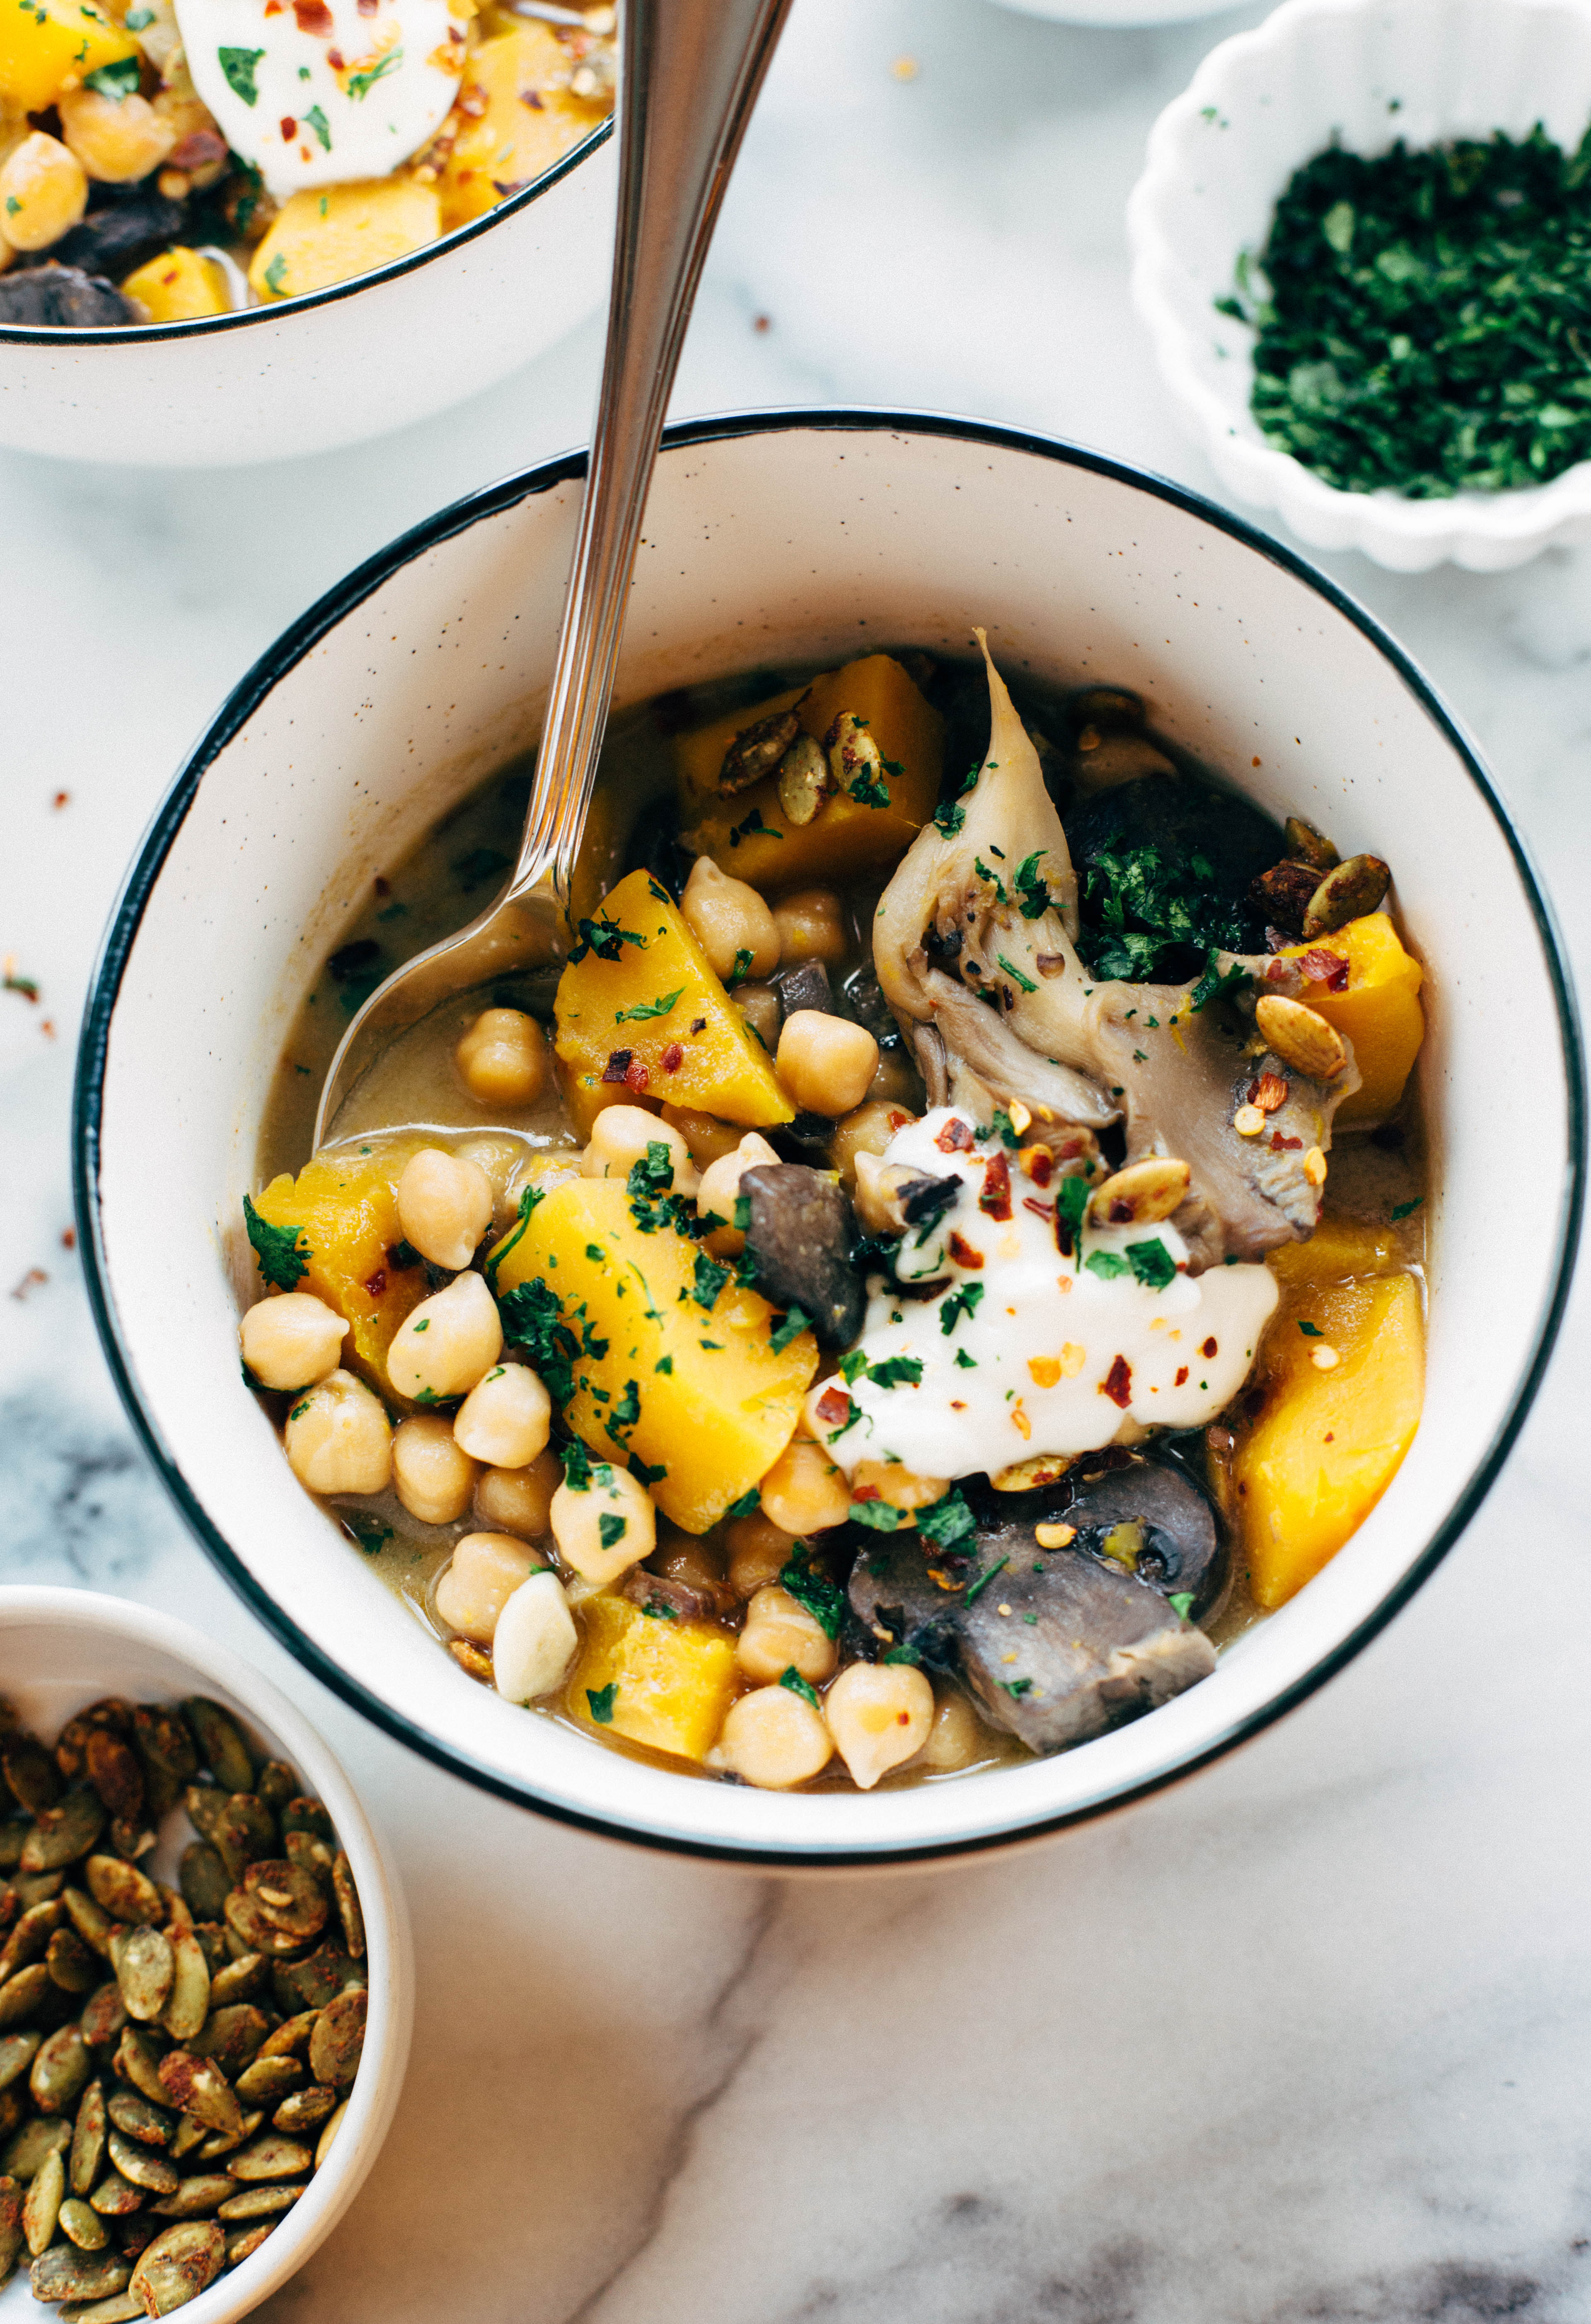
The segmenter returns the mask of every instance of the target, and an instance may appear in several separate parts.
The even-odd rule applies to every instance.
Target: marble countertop
[[[98,1354],[69,1238],[69,1090],[75,1029],[94,953],[125,863],[181,755],[243,669],[314,595],[402,529],[460,493],[584,435],[600,348],[595,326],[494,392],[405,435],[294,466],[182,475],[0,457],[0,946],[41,997],[0,996],[0,1576],[106,1588],[183,1613],[266,1667],[330,1738],[398,1850],[422,1968],[413,2064],[398,2121],[370,2181],[329,2243],[264,2312],[301,2324],[1457,2324],[1591,2319],[1591,2213],[1584,2096],[1591,2001],[1584,1801],[1591,1701],[1573,1657],[1588,1618],[1586,1499],[1569,1460],[1583,1293],[1522,1443],[1470,1533],[1407,1610],[1347,1672],[1276,1730],[1178,1791],[1045,1848],[968,1870],[804,1885],[650,1858],[535,1821],[412,1758],[317,1687],[254,1623],[187,1538],[130,1437]],[[1086,439],[1209,490],[1208,475],[1175,431],[1129,306],[1122,211],[1150,123],[1213,40],[1262,11],[1136,33],[1072,30],[972,0],[799,0],[717,243],[682,367],[675,410],[837,401],[960,409]],[[1413,650],[1480,739],[1555,894],[1583,975],[1591,933],[1584,756],[1591,724],[1591,551],[1555,551],[1514,575],[1394,577],[1346,556],[1330,569]],[[1499,1150],[1499,1219],[1529,1202],[1529,1103],[1499,1087],[1524,1150]]]

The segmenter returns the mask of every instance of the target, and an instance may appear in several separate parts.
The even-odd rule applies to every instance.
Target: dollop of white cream
[[[895,1136],[886,1160],[962,1181],[963,1192],[931,1228],[906,1240],[898,1271],[920,1282],[950,1279],[932,1299],[911,1300],[874,1277],[863,1334],[846,1370],[812,1391],[808,1408],[834,1460],[849,1476],[862,1460],[896,1459],[918,1475],[949,1478],[998,1470],[1042,1453],[1075,1455],[1105,1447],[1127,1418],[1154,1428],[1191,1429],[1214,1420],[1242,1388],[1279,1295],[1276,1280],[1264,1265],[1235,1264],[1189,1276],[1187,1246],[1171,1226],[1086,1228],[1081,1264],[1059,1250],[1053,1186],[1035,1186],[997,1138],[980,1139],[968,1115],[940,1108]],[[1163,1270],[1141,1248],[1159,1244],[1176,1270],[1161,1288],[1140,1279],[1128,1252],[1152,1275]],[[947,1150],[939,1141],[952,1121],[974,1131],[972,1148]],[[1001,1165],[1009,1174],[1009,1217],[992,1215],[980,1200],[1004,1208]],[[849,1397],[849,1416],[837,1420],[837,1399]]]
[[[466,57],[466,22],[443,0],[177,0],[177,15],[194,85],[235,152],[258,168],[271,194],[280,200],[307,188],[384,177],[428,144],[456,101]]]

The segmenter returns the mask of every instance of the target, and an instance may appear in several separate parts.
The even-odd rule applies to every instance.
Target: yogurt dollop
[[[1056,1233],[1055,1187],[1034,1186],[997,1137],[980,1138],[968,1116],[946,1107],[896,1134],[885,1158],[940,1177],[954,1173],[963,1190],[933,1226],[906,1240],[898,1270],[921,1283],[949,1278],[931,1299],[911,1299],[874,1277],[862,1338],[837,1376],[814,1390],[808,1407],[832,1458],[849,1476],[862,1461],[895,1460],[920,1476],[948,1478],[998,1470],[1044,1453],[1075,1455],[1105,1446],[1127,1419],[1157,1428],[1190,1429],[1213,1421],[1244,1385],[1279,1292],[1266,1266],[1239,1263],[1189,1276],[1187,1246],[1172,1226],[1085,1228],[1082,1251],[1062,1256]]]
[[[194,85],[236,152],[259,168],[269,191],[280,200],[307,188],[384,177],[428,144],[456,101],[465,63],[467,10],[456,14],[449,0],[177,0],[177,15]]]

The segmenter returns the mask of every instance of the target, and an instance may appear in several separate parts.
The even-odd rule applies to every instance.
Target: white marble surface
[[[1039,1851],[969,1870],[834,1885],[792,1885],[642,1857],[546,1825],[472,1793],[365,1728],[277,1651],[187,1540],[134,1447],[102,1368],[69,1251],[69,1090],[73,1034],[93,954],[124,863],[183,751],[254,654],[352,563],[456,493],[564,446],[583,432],[598,348],[591,330],[531,373],[412,435],[295,468],[175,477],[0,459],[0,944],[42,998],[0,997],[0,1575],[106,1586],[185,1612],[255,1656],[325,1729],[395,1841],[409,1882],[422,1973],[416,2047],[405,2103],[383,2159],[338,2235],[268,2311],[301,2324],[1408,2324],[1591,2319],[1586,1843],[1587,1530],[1575,1463],[1583,1297],[1522,1446],[1469,1536],[1381,1642],[1286,1725],[1180,1791]],[[713,255],[676,408],[847,400],[960,408],[1082,438],[1203,484],[1167,416],[1128,306],[1121,211],[1151,119],[1211,40],[1259,11],[1150,32],[1077,32],[967,0],[800,0]],[[1395,580],[1347,558],[1337,573],[1419,655],[1480,737],[1549,878],[1581,964],[1591,935],[1583,762],[1591,719],[1591,554],[1554,553],[1518,575]],[[1530,1094],[1499,1082],[1499,1242],[1531,1212]]]

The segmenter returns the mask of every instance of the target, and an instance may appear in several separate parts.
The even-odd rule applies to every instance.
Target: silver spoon
[[[447,1001],[489,980],[554,961],[564,942],[563,905],[587,814],[616,669],[643,511],[678,361],[706,254],[739,146],[791,0],[628,0],[624,11],[619,95],[620,172],[616,238],[606,356],[588,476],[525,826],[513,874],[493,904],[467,927],[417,954],[378,987],[355,1016],[332,1061],[316,1116],[315,1146],[321,1146],[356,1082],[392,1040]]]

